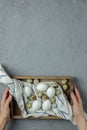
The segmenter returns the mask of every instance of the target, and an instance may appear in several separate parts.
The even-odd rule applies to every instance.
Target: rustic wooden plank
[[[20,79],[53,79],[51,80],[56,79],[74,79],[70,76],[13,76],[13,78]]]

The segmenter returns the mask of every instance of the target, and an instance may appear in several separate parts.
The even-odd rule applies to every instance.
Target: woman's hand
[[[72,108],[74,116],[74,119],[77,124],[78,128],[78,130],[87,130],[87,123],[85,119],[84,114],[82,102],[79,92],[75,86],[75,93],[72,92],[71,94],[71,98],[73,102]]]
[[[13,96],[9,95],[9,90],[7,87],[4,93],[1,101],[0,110],[0,130],[3,130],[7,122],[9,121],[10,117],[10,107],[9,106],[12,99],[12,97]]]
[[[72,109],[73,109],[74,119],[76,123],[77,123],[82,120],[85,119],[84,114],[82,102],[79,92],[75,86],[75,95],[72,91],[71,94],[71,98],[73,102]]]

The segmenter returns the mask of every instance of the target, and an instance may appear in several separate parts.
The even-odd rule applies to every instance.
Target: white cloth
[[[35,89],[36,85],[35,87],[34,84],[29,83],[15,79],[10,78],[1,65],[0,66],[0,83],[3,83],[9,87],[9,91],[12,96],[13,96],[17,103],[19,107],[22,112],[22,116],[25,118],[29,117],[30,116],[38,117],[41,116],[47,116],[51,115],[60,117],[66,120],[70,120],[71,122],[75,124],[74,120],[73,122],[73,117],[72,108],[68,100],[67,99],[66,95],[64,94],[60,85],[59,84],[58,88],[61,92],[61,94],[57,96],[55,96],[56,100],[57,106],[56,108],[52,108],[52,109],[48,111],[44,111],[41,109],[37,111],[33,111],[31,107],[31,109],[27,109],[26,110],[25,105],[28,101],[28,99],[25,93],[24,94],[24,89],[22,89],[26,86],[28,86],[32,88],[33,92],[35,92],[36,97],[38,98],[36,94],[37,93]],[[48,84],[54,83],[52,82],[44,82]]]

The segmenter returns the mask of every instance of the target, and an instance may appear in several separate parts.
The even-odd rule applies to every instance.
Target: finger
[[[82,102],[80,94],[77,88],[75,86],[75,93],[78,100],[78,102],[82,104]]]
[[[6,101],[6,106],[8,107],[10,103],[12,100],[12,96],[10,94]]]
[[[73,85],[74,89],[74,94],[76,97],[78,101],[77,92],[76,94],[76,89],[74,88],[77,88],[75,84]]]
[[[73,104],[76,104],[77,103],[77,99],[73,92],[71,92],[71,97]]]
[[[2,97],[1,103],[5,103],[6,100],[8,96],[9,91],[8,87],[7,87]]]

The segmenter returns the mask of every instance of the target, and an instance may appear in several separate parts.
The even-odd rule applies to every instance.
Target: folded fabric
[[[12,96],[13,96],[17,103],[19,108],[20,108],[23,117],[26,118],[30,116],[38,117],[43,116],[49,116],[49,115],[61,117],[62,119],[69,120],[73,123],[75,124],[75,121],[74,123],[73,118],[72,107],[67,98],[65,94],[64,94],[60,85],[58,85],[58,90],[62,91],[61,92],[61,94],[57,96],[55,96],[56,102],[56,107],[51,107],[51,109],[47,110],[43,110],[42,107],[38,110],[33,110],[31,106],[31,108],[26,108],[25,105],[26,104],[29,102],[29,99],[28,99],[26,94],[24,90],[25,86],[28,86],[36,96],[37,100],[41,102],[42,105],[44,103],[40,101],[42,100],[38,97],[38,96],[36,88],[37,87],[33,84],[26,82],[11,78],[5,71],[1,65],[0,66],[0,83],[3,83],[9,87],[9,91]],[[46,84],[50,85],[54,82],[43,82]]]

